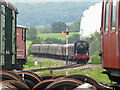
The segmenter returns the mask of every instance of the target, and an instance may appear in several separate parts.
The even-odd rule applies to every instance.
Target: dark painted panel
[[[5,50],[6,54],[5,55],[5,63],[6,69],[11,69],[12,63],[12,11],[10,9],[6,8],[6,16],[5,23],[6,21],[5,26],[5,41],[6,39],[5,46]]]

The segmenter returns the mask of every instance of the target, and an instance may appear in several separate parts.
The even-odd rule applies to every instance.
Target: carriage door
[[[0,5],[0,23],[1,21],[0,26],[0,66],[3,66],[5,63],[4,64],[5,60],[5,7],[2,5]]]
[[[118,13],[117,15],[118,11],[117,6],[118,4],[114,1],[118,1],[116,0],[113,1],[115,2],[111,2],[111,0],[108,0],[108,2],[104,2],[104,6],[103,17],[103,32],[102,30],[103,34],[102,32],[103,40],[102,38],[103,42],[103,53],[104,67],[109,68],[117,68],[118,66],[118,28],[117,30],[118,26],[117,22],[118,18],[117,20],[118,15],[117,17]]]
[[[118,51],[117,51],[118,52],[118,67],[120,68],[120,1],[119,1],[119,8],[118,9],[119,14],[118,14],[119,16],[118,16],[118,34],[117,37],[118,37]],[[116,34],[117,34],[117,33]]]

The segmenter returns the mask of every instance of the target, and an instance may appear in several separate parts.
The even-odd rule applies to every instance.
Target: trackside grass
[[[42,59],[43,60],[38,59],[33,59],[33,58],[32,54],[30,57],[27,57],[27,64],[23,66],[25,67],[22,69],[26,70],[27,68],[27,70],[41,68],[45,68],[54,67],[63,66],[66,65],[62,62],[60,61],[55,61],[48,59],[44,59],[46,60]],[[36,65],[34,64],[35,60],[39,61],[38,62],[38,65]],[[58,65],[58,63],[59,63],[59,64]]]
[[[103,74],[101,74],[102,71],[106,71],[101,67],[95,67],[97,68],[85,69],[74,69],[60,70],[55,70],[54,69],[53,74],[58,75],[66,75],[66,70],[68,74],[68,75],[79,74],[86,75],[96,80],[97,82],[110,83],[110,81],[107,75]],[[24,70],[26,70],[27,68],[27,70],[39,68],[43,68],[54,67],[63,66],[66,64],[60,61],[56,61],[48,59],[47,61],[47,59],[41,61],[42,60],[40,59],[36,59],[38,58],[33,59],[33,56],[31,56],[27,58],[27,61],[29,62],[26,62],[30,65],[24,65]],[[50,70],[43,70],[45,71],[41,71],[37,72],[38,75],[49,74],[50,74]],[[38,60],[38,65],[35,66],[34,63],[35,60]],[[41,63],[40,65],[40,60],[41,62]],[[58,64],[59,62],[59,66]]]
[[[75,70],[71,69],[68,71],[67,70],[68,75],[79,74],[85,75],[90,77],[94,79],[98,82],[103,82],[105,84],[106,83],[110,83],[110,81],[107,75],[100,73],[105,70],[101,68],[103,67],[96,67],[98,68],[86,69],[84,70],[80,69],[76,70],[78,69]],[[66,70],[61,70],[63,71],[53,71],[53,74],[58,75],[66,75]],[[50,70],[47,70],[43,71],[39,71],[41,72],[36,74],[40,75],[45,74],[50,74]]]

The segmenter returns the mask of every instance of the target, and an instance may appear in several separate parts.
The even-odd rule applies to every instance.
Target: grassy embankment
[[[39,38],[40,36],[40,38],[45,40],[47,38],[55,38],[65,40],[66,38],[66,34],[56,33],[42,33],[37,35]],[[70,32],[69,35],[69,37],[73,35],[74,34],[79,34],[79,32]]]
[[[29,69],[30,71],[30,69],[43,68],[56,67],[60,66],[64,66],[65,64],[63,62],[59,61],[55,61],[48,59],[37,59],[38,58],[34,59],[33,60],[33,56],[31,56],[27,58],[27,65],[24,65],[24,69]],[[38,61],[38,65],[35,66],[34,63],[35,59],[36,60]]]

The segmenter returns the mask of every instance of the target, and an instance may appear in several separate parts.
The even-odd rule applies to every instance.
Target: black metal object
[[[52,78],[53,79],[61,79],[65,77],[67,75],[61,75],[57,76]]]
[[[23,78],[30,89],[31,89],[37,84],[42,81],[42,78],[35,74],[29,71],[22,71],[15,73],[17,74]]]
[[[2,87],[2,90],[16,90],[18,89],[14,86],[10,84],[6,83],[0,82],[0,87]]]
[[[43,80],[45,80],[51,79],[57,76],[53,74],[45,74],[40,76]]]
[[[30,88],[26,85],[24,83],[13,80],[5,80],[7,81],[3,81],[3,83],[9,84],[15,87],[19,90],[30,90]],[[14,90],[15,90],[15,89],[14,88]]]
[[[43,81],[42,77],[41,77],[35,73],[30,71],[17,71],[20,72],[26,72],[34,75],[42,81]]]
[[[72,90],[78,86],[84,83],[80,81],[72,78],[64,78],[66,79],[61,79],[57,80],[54,82],[50,84],[46,87],[46,90]]]
[[[46,80],[41,82],[34,86],[32,90],[43,90],[51,83],[55,81],[54,79],[49,79],[51,80]]]
[[[23,83],[26,84],[24,80],[22,80],[22,78],[18,75],[10,71],[0,71],[0,77],[1,81],[10,80],[15,80]]]
[[[88,42],[84,41],[77,41],[74,45],[74,54],[80,55],[78,54],[84,54],[89,53],[89,46]]]

